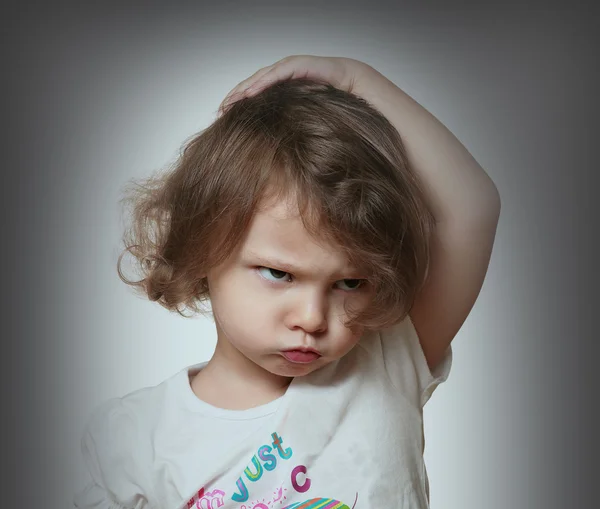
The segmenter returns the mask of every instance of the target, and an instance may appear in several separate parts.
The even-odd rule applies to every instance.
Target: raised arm
[[[418,295],[410,312],[430,369],[436,367],[472,309],[481,290],[489,264],[500,213],[500,198],[496,187],[488,175],[459,141],[440,121],[380,73],[368,66],[356,81],[353,92],[367,100],[388,118],[402,136],[410,162],[424,183],[428,201],[436,219],[436,226],[432,240],[431,263],[427,282]]]

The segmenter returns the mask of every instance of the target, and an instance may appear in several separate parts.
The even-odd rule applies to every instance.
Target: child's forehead
[[[257,210],[250,224],[247,239],[248,242],[255,243],[259,243],[271,241],[275,243],[280,242],[293,243],[313,241],[305,227],[301,217],[297,209],[284,203],[278,203],[276,205]]]
[[[292,219],[300,216],[298,202],[292,193],[290,193],[286,196],[283,197],[276,195],[272,192],[260,201],[256,211],[256,215],[273,219],[278,220]]]
[[[299,259],[303,258],[337,260],[340,265],[347,265],[347,259],[339,247],[322,239],[316,239],[307,231],[297,208],[292,204],[279,202],[257,211],[252,220],[243,246],[245,254],[254,254],[269,253],[292,259]]]

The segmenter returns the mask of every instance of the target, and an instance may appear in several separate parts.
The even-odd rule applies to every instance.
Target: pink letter
[[[296,491],[300,493],[304,493],[308,491],[311,485],[311,480],[308,478],[306,478],[305,483],[301,486],[298,484],[297,479],[298,474],[301,473],[306,474],[307,468],[303,465],[299,465],[292,470],[291,477],[291,481],[293,486]]]

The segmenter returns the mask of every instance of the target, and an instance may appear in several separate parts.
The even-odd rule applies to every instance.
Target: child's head
[[[125,236],[127,250],[138,260],[143,279],[133,282],[121,277],[170,310],[189,309],[202,312],[201,303],[210,301],[219,333],[225,333],[236,346],[252,358],[255,349],[311,346],[320,349],[318,341],[332,339],[331,352],[340,357],[353,345],[364,329],[378,330],[403,320],[426,277],[430,234],[434,222],[416,178],[409,166],[399,135],[387,119],[359,98],[328,85],[299,79],[275,84],[256,96],[235,102],[224,115],[187,143],[174,169],[147,181],[145,186],[133,188],[128,198],[132,206],[132,226]],[[298,266],[296,273],[279,262]]]

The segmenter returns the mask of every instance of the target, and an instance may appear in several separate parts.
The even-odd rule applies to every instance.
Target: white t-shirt
[[[174,509],[193,507],[204,509],[292,509],[297,507],[327,509],[424,509],[429,507],[429,485],[424,461],[423,408],[437,385],[447,379],[452,363],[452,348],[448,349],[435,373],[430,373],[413,324],[409,317],[399,324],[379,333],[366,334],[346,356],[306,376],[294,378],[283,396],[265,405],[241,411],[219,409],[200,400],[191,389],[189,377],[207,363],[198,364],[184,369],[157,386],[138,390],[124,397],[109,400],[94,411],[82,437],[83,454],[91,476],[89,485],[75,496],[75,507],[103,509],[135,508]]]

